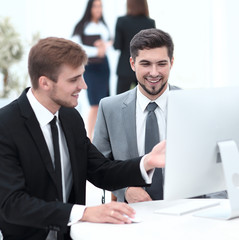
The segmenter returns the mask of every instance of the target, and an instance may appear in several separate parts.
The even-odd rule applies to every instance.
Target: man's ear
[[[45,76],[41,76],[38,81],[39,81],[39,86],[41,89],[48,90],[50,85],[50,80]]]
[[[131,69],[134,71],[135,71],[135,63],[132,57],[131,56],[129,60],[130,60]]]
[[[174,57],[172,57],[171,62],[171,68],[172,68],[174,61]]]

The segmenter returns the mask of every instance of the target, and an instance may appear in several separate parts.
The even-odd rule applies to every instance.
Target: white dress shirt
[[[145,96],[141,93],[138,85],[137,89],[136,108],[136,129],[138,150],[139,156],[141,156],[145,154],[145,134],[146,120],[148,112],[147,112],[146,108],[148,104],[152,101]],[[158,106],[155,110],[155,113],[157,118],[159,129],[159,133],[160,141],[164,140],[166,135],[166,128],[167,106],[167,98],[169,89],[169,85],[164,93],[153,102],[156,102]]]

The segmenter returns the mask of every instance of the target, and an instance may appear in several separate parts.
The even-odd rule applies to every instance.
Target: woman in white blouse
[[[90,107],[88,118],[88,136],[91,140],[93,138],[93,134],[95,123],[97,116],[98,107],[100,99],[104,97],[109,96],[109,80],[110,72],[106,51],[109,46],[112,45],[112,41],[110,39],[110,35],[109,30],[104,20],[102,12],[102,4],[101,0],[89,0],[84,14],[81,20],[77,23],[73,32],[73,40],[77,42],[82,45],[87,54],[89,58],[89,62],[85,69],[84,77],[88,87],[87,91]]]

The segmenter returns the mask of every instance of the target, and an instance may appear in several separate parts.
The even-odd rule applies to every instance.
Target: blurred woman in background
[[[106,55],[107,48],[112,45],[112,41],[110,39],[110,35],[109,30],[105,22],[103,17],[102,6],[102,0],[89,0],[84,14],[82,18],[76,25],[73,32],[73,40],[82,45],[87,54],[89,58],[89,61],[85,68],[84,78],[88,87],[87,92],[90,108],[88,116],[88,122],[87,130],[88,136],[92,141],[95,123],[97,116],[98,107],[100,99],[104,97],[109,96],[109,81],[110,71],[109,66],[108,59]]]
[[[124,16],[118,18],[117,20],[115,32],[114,48],[120,50],[120,55],[117,67],[118,82],[117,83],[117,94],[124,92],[128,90],[133,86],[137,85],[137,80],[135,74],[132,70],[130,66],[129,60],[130,56],[129,47],[130,42],[133,36],[141,30],[149,28],[155,28],[155,21],[149,17],[149,12],[148,7],[147,0],[127,0],[127,14]]]

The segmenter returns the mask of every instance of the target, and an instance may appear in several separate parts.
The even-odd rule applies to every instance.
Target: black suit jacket
[[[26,96],[26,89],[19,98],[0,110],[0,228],[5,239],[20,240],[44,240],[51,229],[63,232],[66,232],[71,209],[74,203],[85,204],[86,179],[96,186],[110,191],[119,188],[132,185],[137,186],[146,184],[140,174],[139,164],[140,158],[133,161],[110,161],[103,156],[87,138],[83,120],[76,109],[62,107],[59,112],[59,116],[66,139],[69,151],[71,166],[72,164],[73,186],[68,204],[60,202],[57,194],[55,173],[54,172],[50,155],[43,135],[35,115]]]
[[[118,63],[117,70],[117,75],[122,77],[126,77],[133,78],[135,74],[131,68],[130,65],[129,61],[130,53],[130,42],[134,35],[139,32],[139,31],[144,29],[155,28],[155,22],[154,20],[142,15],[138,16],[134,16],[126,15],[127,16],[119,17],[117,20],[115,32],[114,48],[119,50],[121,51]]]

